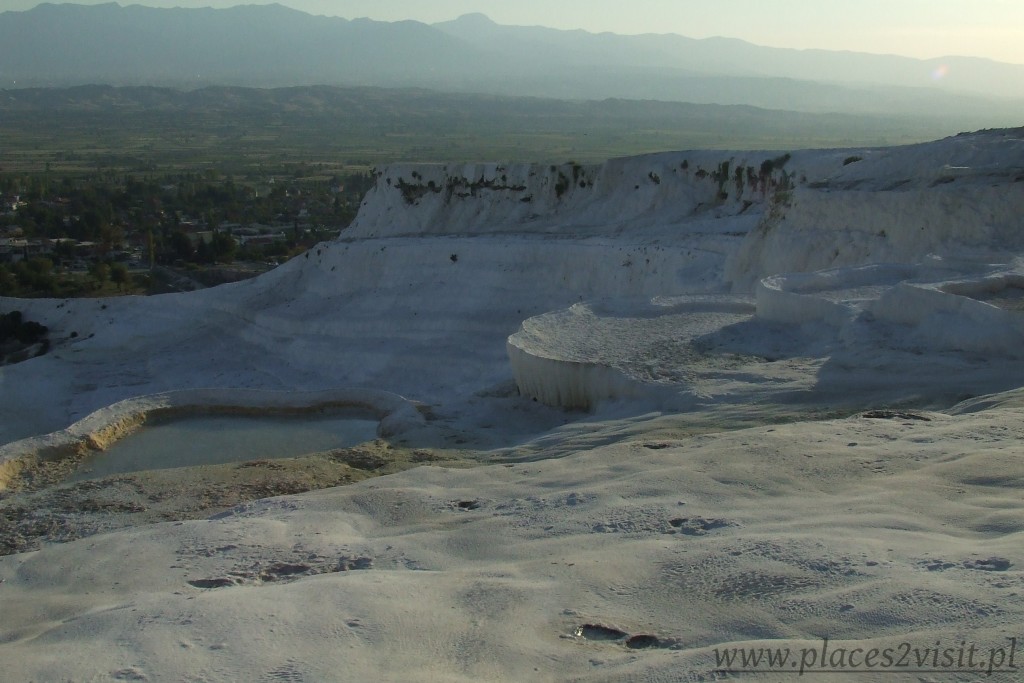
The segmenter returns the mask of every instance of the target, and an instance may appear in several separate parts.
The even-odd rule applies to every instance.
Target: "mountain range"
[[[878,113],[954,117],[966,127],[1019,125],[1024,96],[1024,66],[958,56],[934,60],[845,52],[767,48],[728,38],[693,39],[677,35],[623,35],[500,25],[477,13],[433,25],[412,21],[388,22],[315,16],[278,5],[240,6],[228,9],[160,9],[111,3],[102,5],[42,4],[29,11],[0,13],[0,87],[11,88],[92,84],[169,86],[186,89],[215,85],[266,87],[325,85],[431,88],[439,91],[579,99],[618,98],[743,105],[809,112]]]

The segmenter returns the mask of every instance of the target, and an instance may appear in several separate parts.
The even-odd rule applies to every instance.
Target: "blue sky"
[[[698,38],[718,35],[739,38],[761,45],[798,48],[818,48],[896,54],[925,58],[953,55],[980,56],[1024,65],[1024,0],[758,0],[512,0],[276,0],[281,4],[315,14],[390,21],[413,19],[430,23],[452,19],[469,12],[483,12],[499,23],[622,33],[676,33]],[[121,4],[142,4],[157,7],[223,7],[241,4],[267,4],[267,0],[121,0]],[[39,0],[0,0],[2,9],[23,10],[35,6]],[[109,0],[76,0],[80,4],[98,4]]]

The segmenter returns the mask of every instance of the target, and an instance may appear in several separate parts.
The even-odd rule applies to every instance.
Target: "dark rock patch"
[[[629,634],[616,628],[598,624],[584,624],[576,629],[575,635],[589,640],[616,641],[626,638]]]
[[[931,421],[931,419],[925,416],[910,412],[900,411],[885,409],[873,410],[862,413],[860,417],[871,419],[893,419],[904,420]]]
[[[633,649],[644,649],[664,647],[662,641],[656,636],[644,634],[630,636],[625,642],[626,647]]]
[[[313,569],[310,565],[299,563],[276,563],[259,573],[259,578],[264,581],[276,581],[285,578],[306,574],[314,573]]]
[[[979,560],[968,560],[963,563],[965,568],[970,569],[984,571],[991,571],[1000,572],[1008,570],[1011,564],[1006,558],[992,557],[991,558]]]
[[[237,581],[233,579],[225,577],[217,577],[219,578],[214,578],[190,580],[187,583],[197,588],[208,589],[221,588],[239,585]]]
[[[368,570],[372,568],[374,563],[372,558],[368,557],[358,557],[354,558],[342,557],[339,561],[336,571]]]
[[[735,526],[735,523],[724,519],[707,519],[700,517],[693,517],[691,518],[682,517],[669,520],[669,525],[680,534],[695,536],[704,535],[713,530],[725,527]]]

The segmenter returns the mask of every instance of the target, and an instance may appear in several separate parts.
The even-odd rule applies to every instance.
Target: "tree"
[[[179,258],[186,261],[191,259],[195,251],[192,243],[187,234],[180,230],[175,230],[171,235],[169,240],[171,250],[175,258]]]
[[[95,262],[90,268],[90,276],[97,282],[97,288],[101,288],[110,279],[111,273],[111,268],[106,262]]]
[[[74,260],[77,254],[75,246],[73,242],[65,241],[61,240],[56,243],[53,249],[53,253],[61,262],[65,262]]]
[[[119,291],[123,291],[123,285],[131,283],[131,276],[126,265],[124,263],[116,262],[110,266],[110,280],[116,284]]]
[[[123,231],[120,225],[105,223],[100,230],[99,240],[101,253],[105,255],[115,247],[120,248],[124,239]]]
[[[156,241],[151,227],[147,229],[147,249],[149,265],[151,271],[155,266]]]
[[[217,231],[213,234],[209,251],[213,260],[225,263],[232,263],[237,249],[237,244],[232,236],[224,232]]]
[[[108,222],[95,208],[89,208],[83,212],[74,226],[73,236],[81,240],[95,240],[99,239],[101,232],[106,226]]]
[[[213,261],[210,245],[202,239],[200,239],[197,244],[194,256],[194,261],[198,263],[209,263]]]
[[[14,266],[14,274],[21,285],[35,291],[50,293],[56,290],[56,279],[53,274],[53,262],[46,258],[34,257],[34,258],[17,262]]]
[[[16,292],[18,285],[17,279],[6,266],[7,265],[0,264],[0,295],[4,296],[8,296],[12,295]]]

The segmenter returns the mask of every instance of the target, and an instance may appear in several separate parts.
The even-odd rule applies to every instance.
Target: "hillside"
[[[614,159],[600,164],[465,163],[392,165],[381,169],[350,231],[255,279],[185,294],[69,300],[0,300],[50,329],[48,354],[0,368],[1,540],[20,552],[0,557],[1,649],[12,680],[547,680],[613,681],[714,680],[728,674],[765,682],[799,670],[880,682],[904,671],[880,653],[922,657],[919,674],[938,680],[1019,680],[1015,631],[1024,620],[1021,483],[1024,299],[1024,128],[983,131],[902,147],[774,151],[688,150]],[[249,485],[239,478],[253,468],[291,478],[297,463],[263,461],[142,473],[16,490],[48,454],[66,467],[143,421],[152,407],[280,408],[313,396],[343,398],[382,408],[378,439],[361,447],[359,465],[387,474],[308,493]],[[794,655],[769,669],[726,657],[763,648]],[[820,664],[823,639],[844,658]],[[874,666],[848,655],[875,650]],[[333,452],[308,456],[320,468]]]
[[[94,386],[89,392],[73,391],[79,406],[44,410],[26,395],[4,408],[20,418],[5,425],[11,438],[56,428],[77,416],[139,392],[138,386],[233,384],[282,388],[309,381],[321,388],[341,385],[384,386],[398,393],[446,401],[489,390],[509,378],[504,340],[527,318],[584,301],[636,301],[702,294],[761,295],[758,282],[771,276],[833,268],[848,269],[879,263],[899,263],[926,276],[937,257],[965,275],[1012,266],[1020,238],[1018,229],[1024,159],[1019,129],[962,135],[931,143],[893,148],[767,152],[690,151],[616,159],[600,164],[397,164],[382,170],[352,226],[335,243],[326,243],[260,278],[189,295],[115,299],[97,314],[98,302],[26,302],[25,315],[50,327],[52,337],[79,332],[70,346],[99,359],[137,333],[133,320],[148,320],[143,337],[178,352],[154,355],[139,339],[137,360],[120,353],[117,373],[127,384],[100,378],[108,371],[91,363],[48,373],[64,394],[73,385]],[[58,354],[6,369],[7,382],[30,385],[37,365],[64,362]],[[287,357],[288,377],[247,369],[250,357]],[[208,344],[209,334],[216,338],[207,363],[197,358],[183,366],[173,358]],[[410,358],[430,356],[430,367],[406,366]],[[320,366],[343,349],[346,362]],[[851,332],[866,321],[851,309]],[[891,274],[882,274],[878,287],[891,287]],[[825,281],[844,283],[844,270]],[[196,308],[210,313],[194,322]],[[965,391],[966,375],[955,381]],[[235,351],[222,358],[215,349]]]

